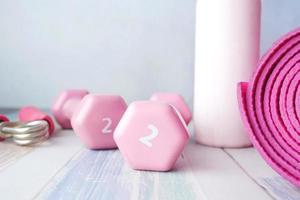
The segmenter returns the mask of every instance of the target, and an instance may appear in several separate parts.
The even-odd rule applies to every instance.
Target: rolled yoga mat
[[[278,42],[276,42],[273,46],[259,62],[259,66],[257,70],[249,83],[239,83],[238,88],[238,98],[241,112],[244,123],[247,128],[249,137],[256,148],[269,165],[282,176],[300,188],[300,94],[300,28],[299,28],[282,37]]]
[[[241,147],[250,146],[251,143],[246,134],[240,117],[236,95],[236,83],[242,80],[249,80],[257,65],[259,58],[260,14],[261,6],[260,0],[197,0],[196,35],[195,68],[194,79],[194,119],[195,137],[198,143],[211,146],[224,147]]]

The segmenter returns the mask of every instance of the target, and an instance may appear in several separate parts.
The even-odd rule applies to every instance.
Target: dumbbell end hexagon
[[[54,102],[51,109],[52,113],[55,118],[57,122],[62,128],[67,129],[72,128],[71,125],[71,121],[67,115],[66,114],[64,108],[66,102],[71,99],[81,99],[89,93],[87,90],[66,90],[62,92],[61,92]]]
[[[150,101],[137,101],[130,104],[119,123],[115,131],[114,138],[122,154],[131,167],[138,170],[161,171],[168,171],[172,169],[189,139],[188,131],[186,125],[178,115],[175,109],[170,105],[165,103]]]
[[[79,105],[77,110],[75,111],[71,120],[71,123],[74,131],[79,137],[86,147],[90,149],[113,149],[118,148],[113,138],[113,136],[115,129],[127,107],[126,103],[121,96],[115,95],[105,95],[89,94],[83,98]]]

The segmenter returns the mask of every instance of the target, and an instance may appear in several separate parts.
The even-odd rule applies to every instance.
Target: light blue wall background
[[[28,104],[33,104],[42,107],[49,107],[54,96],[64,88],[87,88],[93,92],[104,93],[114,93],[123,95],[128,102],[138,99],[147,99],[154,91],[175,91],[183,94],[192,106],[194,48],[195,0],[52,0],[0,0],[0,107],[17,107]],[[262,51],[266,50],[274,40],[284,33],[300,25],[300,0],[263,0],[262,29]]]

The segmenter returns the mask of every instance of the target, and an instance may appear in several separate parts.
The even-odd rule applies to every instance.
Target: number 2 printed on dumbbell
[[[139,141],[149,147],[152,147],[153,143],[152,145],[152,140],[153,140],[159,135],[159,131],[158,131],[157,127],[151,124],[149,124],[148,127],[149,130],[150,128],[151,133],[148,135],[140,138]]]
[[[105,134],[113,133],[112,132],[111,126],[112,122],[112,119],[108,117],[103,118],[102,120],[105,124],[103,130],[102,128],[102,133]]]
[[[123,98],[117,95],[104,95],[90,94],[85,90],[68,90],[61,93],[53,105],[52,111],[58,123],[64,128],[73,128],[74,132],[78,135],[83,143],[90,149],[106,149],[117,148],[116,144],[113,138],[114,130],[126,109],[127,106]]]

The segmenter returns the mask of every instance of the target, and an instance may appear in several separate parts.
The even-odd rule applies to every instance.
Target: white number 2
[[[112,122],[111,118],[103,118],[102,121],[105,122],[106,122],[106,124],[104,128],[102,129],[102,133],[105,134],[111,133],[112,132],[111,127]]]
[[[152,130],[151,131],[151,134],[140,138],[139,141],[149,147],[152,147],[153,144],[150,142],[158,136],[159,132],[158,130],[154,125],[150,124],[149,126],[148,124],[148,129]]]

